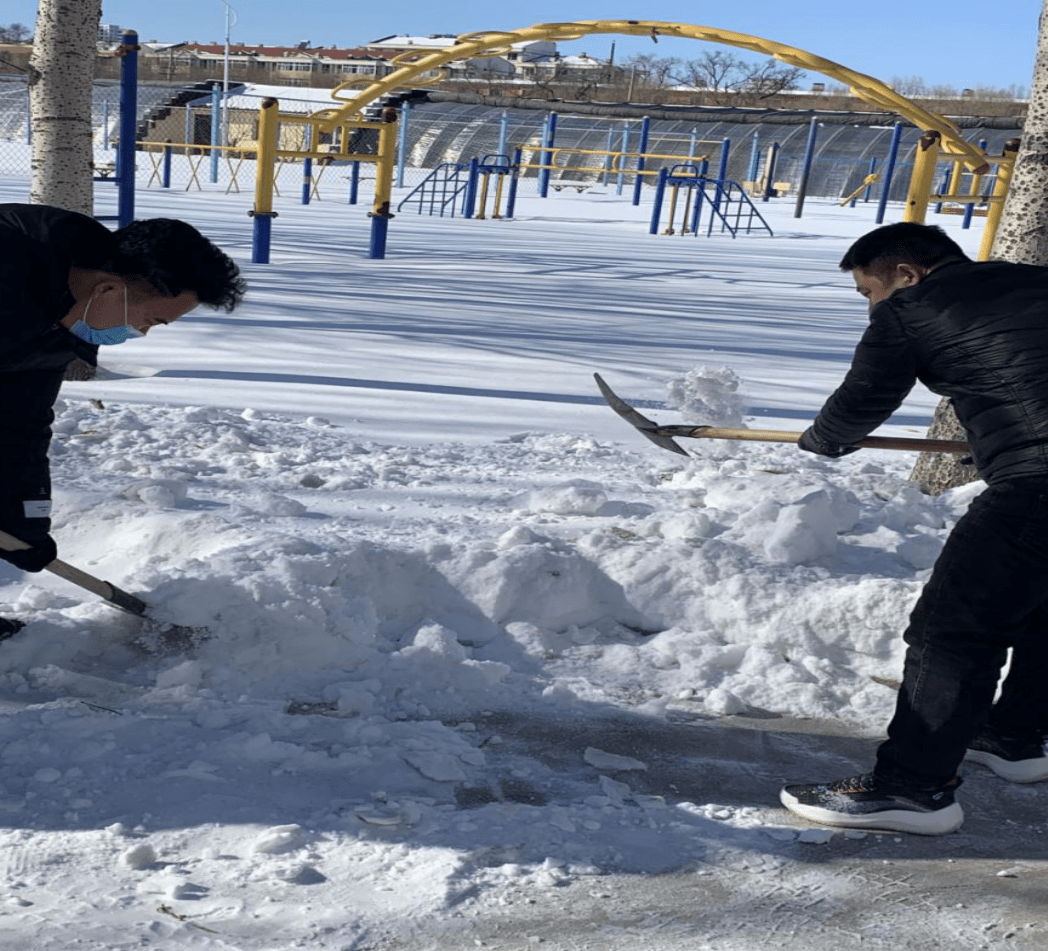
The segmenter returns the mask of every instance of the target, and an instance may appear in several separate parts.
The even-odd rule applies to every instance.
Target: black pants
[[[879,779],[940,786],[955,776],[970,739],[988,722],[1001,733],[1024,734],[1048,728],[1048,477],[1010,481],[987,487],[953,529],[913,612],[904,639],[908,647],[895,714],[888,728],[888,739],[878,750],[876,774]],[[997,704],[992,702],[1008,648],[1013,648],[1010,669]]]

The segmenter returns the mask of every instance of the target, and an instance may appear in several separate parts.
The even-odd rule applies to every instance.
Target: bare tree
[[[1040,18],[1038,43],[1028,111],[1001,220],[991,251],[991,258],[1048,266],[1048,0],[1044,0]],[[910,477],[927,492],[936,494],[978,479],[974,467],[963,464],[958,456],[922,453]],[[967,438],[948,400],[940,402],[928,438]]]
[[[927,86],[923,77],[915,75],[905,76],[897,76],[893,75],[889,81],[892,88],[898,93],[909,98],[925,96],[927,93]]]
[[[93,202],[93,163],[91,112],[92,84],[102,0],[39,0],[29,80],[33,142],[31,201],[91,214]]]
[[[664,87],[668,84],[670,75],[674,72],[680,61],[673,57],[659,57],[649,54],[638,54],[627,59],[622,63],[621,70],[634,73],[636,85],[652,86],[658,88]]]
[[[0,25],[0,43],[22,43],[30,37],[32,32],[29,27],[21,23],[12,23],[6,26]]]
[[[702,57],[680,63],[671,77],[678,83],[710,91],[715,102],[745,104],[756,102],[796,87],[804,72],[799,68],[780,63],[772,59],[755,62],[747,60],[727,51],[715,50],[705,53]]]

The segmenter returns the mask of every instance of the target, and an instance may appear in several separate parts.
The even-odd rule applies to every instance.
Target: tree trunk
[[[993,259],[1048,266],[1048,0],[1044,0],[1040,18],[1037,50],[1028,111],[1000,224],[994,239],[991,255]],[[979,477],[973,466],[963,465],[959,456],[921,453],[910,478],[929,494],[938,494],[950,488],[974,481]],[[927,438],[966,438],[949,401],[944,399],[937,409]]]
[[[91,114],[93,73],[96,56],[98,27],[101,15],[101,0],[39,0],[32,56],[30,60],[30,97],[33,144],[31,202],[52,205],[90,215],[93,211],[93,159]]]

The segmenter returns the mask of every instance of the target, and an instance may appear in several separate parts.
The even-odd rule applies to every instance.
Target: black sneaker
[[[1048,738],[1039,732],[1011,736],[999,734],[987,727],[970,743],[965,758],[988,767],[997,775],[1009,781],[1019,783],[1029,783],[1048,780]]]
[[[25,626],[23,622],[13,619],[0,618],[0,641],[4,640],[12,636]]]
[[[963,823],[963,811],[953,797],[961,781],[958,777],[941,787],[923,787],[889,784],[876,780],[872,773],[828,783],[784,786],[780,793],[780,800],[787,809],[816,823],[847,828],[896,831],[928,835],[940,835],[955,831]]]

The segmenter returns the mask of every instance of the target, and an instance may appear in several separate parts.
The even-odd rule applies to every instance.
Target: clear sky
[[[390,34],[460,33],[488,29],[511,29],[546,22],[623,18],[693,23],[753,34],[808,51],[880,79],[921,76],[928,85],[1028,87],[1031,81],[1041,0],[945,0],[887,0],[865,4],[852,0],[749,0],[742,4],[697,2],[689,0],[539,0],[511,12],[504,6],[449,0],[402,0],[388,4],[337,0],[310,0],[286,5],[278,0],[229,0],[236,15],[232,41],[253,44],[292,45],[306,39],[313,45],[355,46]],[[225,0],[180,0],[175,4],[152,0],[103,0],[103,22],[137,30],[143,40],[224,41],[226,17]],[[562,52],[608,57],[613,42],[617,62],[637,51],[689,59],[713,48],[709,43],[663,39],[656,47],[649,39],[599,34],[562,47]],[[0,21],[34,24],[36,0],[4,0]]]

